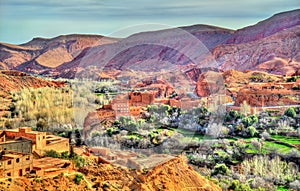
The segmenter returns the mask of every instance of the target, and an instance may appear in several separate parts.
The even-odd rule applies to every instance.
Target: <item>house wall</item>
[[[20,140],[22,141],[18,141],[8,142],[0,143],[0,150],[7,150],[12,151],[25,153],[27,154],[31,154],[32,152],[32,142],[29,140]]]
[[[46,139],[45,141],[46,133],[47,132],[40,132],[34,131],[36,132],[30,132],[32,131],[26,128],[19,128],[18,131],[14,131],[6,130],[5,133],[7,138],[16,139],[14,138],[21,137],[25,137],[32,140],[32,144],[36,144],[36,149],[42,149],[46,144]]]
[[[14,177],[23,176],[28,172],[32,170],[32,155],[20,155],[20,157],[8,159],[1,162],[2,175],[1,173],[0,176],[5,177]]]
[[[68,151],[69,153],[70,149],[69,140],[67,139],[63,139],[54,143],[47,144],[47,145],[42,149],[46,151],[49,150],[54,150],[58,152],[61,152]]]
[[[131,107],[130,110],[130,115],[133,116],[139,116],[141,111],[141,108],[139,107]]]

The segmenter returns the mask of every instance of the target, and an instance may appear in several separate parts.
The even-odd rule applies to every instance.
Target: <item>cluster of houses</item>
[[[28,173],[33,172],[38,175],[45,175],[58,172],[67,169],[68,165],[69,167],[71,162],[64,160],[49,158],[42,158],[45,151],[54,150],[58,152],[69,152],[70,148],[69,139],[56,136],[52,135],[49,135],[45,132],[32,131],[31,127],[23,127],[16,129],[12,129],[0,131],[0,177],[15,177],[22,176]]]
[[[117,119],[122,116],[128,116],[139,117],[141,114],[143,108],[149,105],[157,105],[164,104],[169,105],[172,107],[177,107],[183,109],[188,109],[199,106],[200,102],[200,99],[186,98],[179,99],[171,98],[159,99],[155,98],[155,92],[131,92],[118,95],[113,99],[112,99],[108,105],[104,105],[95,112],[90,112],[89,117],[93,116],[98,119],[105,119],[109,118],[113,119]],[[87,124],[83,125],[86,126]]]
[[[250,83],[239,91],[237,94],[235,101],[235,105],[238,106],[245,101],[251,106],[253,107],[276,106],[277,106],[281,103],[283,105],[296,105],[300,104],[300,98],[299,100],[300,94],[300,79],[299,79],[295,82],[279,83]]]

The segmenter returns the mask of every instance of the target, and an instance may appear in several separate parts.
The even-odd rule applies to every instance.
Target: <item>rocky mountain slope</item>
[[[115,42],[117,39],[105,37],[100,35],[62,35],[57,37],[48,39],[44,38],[35,38],[27,43],[19,45],[15,45],[2,43],[0,45],[0,69],[10,69],[14,68],[18,70],[31,72],[30,71],[42,70],[49,68],[53,68],[58,66],[63,63],[73,60],[81,51],[88,47]]]
[[[209,64],[213,64],[217,61],[219,69],[226,70],[233,69],[242,71],[249,70],[259,70],[277,74],[287,74],[292,75],[300,66],[300,25],[298,25],[281,31],[262,39],[246,43],[236,44],[227,44],[218,46],[212,50],[212,54],[208,56],[208,58],[201,62],[204,65]]]
[[[60,82],[48,81],[28,75],[28,74],[16,71],[0,70],[0,117],[4,115],[8,110],[8,108],[11,102],[11,99],[10,92],[15,91],[17,91],[26,88],[31,88],[52,87],[57,87],[62,86],[65,84]]]
[[[185,65],[191,65],[190,69],[193,68],[217,68],[223,70],[233,69],[242,71],[249,70],[259,70],[279,74],[292,74],[300,68],[300,10],[286,12],[277,14],[269,18],[254,25],[235,31],[204,25],[199,25],[159,31],[141,33],[133,35],[116,43],[103,46],[94,47],[86,51],[70,62],[63,64],[56,69],[59,71],[71,71],[76,72],[75,68],[85,68],[89,66],[96,66],[102,69],[115,69],[122,70],[129,69],[147,71],[174,70]]]
[[[101,36],[91,35],[73,35],[61,36],[51,39],[36,38],[29,42],[21,45],[0,44],[0,67],[5,68],[15,68],[18,70],[35,73],[66,77],[74,77],[77,72],[87,68],[95,67],[101,70],[108,69],[146,71],[148,72],[166,70],[190,70],[194,68],[216,68],[222,70],[226,70],[233,69],[242,71],[249,70],[259,70],[279,74],[292,74],[300,68],[300,9],[279,13],[254,25],[243,28],[236,31],[207,25],[196,25],[134,34],[124,39],[114,39]]]
[[[0,87],[0,95],[8,95],[8,93],[12,91],[16,91],[20,90],[24,88],[31,88],[50,87],[50,86],[57,87],[63,85],[62,83],[51,81],[47,81],[40,78],[37,78],[22,72],[14,71],[10,71],[0,70],[0,82],[1,80]]]
[[[180,66],[199,61],[205,55],[216,45],[224,43],[233,32],[232,30],[220,28],[212,26],[202,25],[196,25],[192,26],[158,31],[138,33],[121,40],[116,43],[101,46],[93,47],[82,52],[80,55],[70,62],[65,63],[55,69],[65,73],[76,68],[84,68],[92,66],[96,66],[97,68],[114,69],[122,70],[129,69],[147,71],[159,71],[163,69],[171,70],[173,66]]]

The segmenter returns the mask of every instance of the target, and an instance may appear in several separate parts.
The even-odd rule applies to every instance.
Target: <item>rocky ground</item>
[[[28,190],[46,190],[50,191],[55,190],[78,190],[76,191],[85,190],[125,190],[147,191],[162,190],[182,190],[217,191],[221,191],[221,188],[203,177],[187,165],[186,159],[183,157],[177,157],[150,169],[146,169],[138,171],[116,166],[109,164],[95,164],[79,169],[79,171],[85,176],[77,185],[74,180],[76,173],[70,175],[66,174],[63,174],[53,177],[18,178],[14,179],[5,179],[0,182],[0,190],[7,191]]]

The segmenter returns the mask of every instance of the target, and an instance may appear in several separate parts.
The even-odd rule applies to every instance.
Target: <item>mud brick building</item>
[[[59,158],[44,157],[46,158],[37,159],[33,161],[33,173],[34,171],[36,175],[41,176],[53,176],[58,175],[61,173],[67,173],[71,172],[73,167],[72,166],[71,162],[69,160],[57,159]]]
[[[54,150],[58,152],[62,152],[66,151],[69,152],[69,139],[60,137],[59,136],[49,135],[45,132],[32,131],[30,127],[22,127],[22,128],[6,130],[4,131],[5,135],[6,143],[8,140],[12,140],[25,139],[30,140],[32,143],[32,152],[35,152],[41,155],[42,153],[43,155],[44,151],[50,150]],[[22,146],[26,147],[24,144]],[[15,147],[17,147],[16,144]]]
[[[0,177],[16,177],[25,175],[26,173],[31,171],[33,167],[33,159],[31,154],[27,154],[19,152],[9,151],[1,151],[0,156]]]

